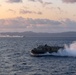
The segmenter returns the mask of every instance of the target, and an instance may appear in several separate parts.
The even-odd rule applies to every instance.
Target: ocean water
[[[0,41],[0,75],[76,75],[76,52],[74,51],[74,55],[73,57],[73,52],[70,53],[68,57],[68,55],[66,56],[50,56],[34,57],[30,56],[30,52],[31,50],[39,45],[42,45],[47,44],[51,46],[54,45],[63,46],[65,43],[67,46],[76,41],[76,40],[75,36],[73,39],[72,37],[68,38],[69,37],[65,38],[59,38],[55,37],[57,38],[43,37],[28,37],[30,38],[24,37],[25,38],[21,37],[6,37],[2,38],[1,36]],[[68,51],[69,49],[73,47],[74,48],[75,51],[76,46],[76,42],[74,45],[71,45],[72,47],[69,47]]]

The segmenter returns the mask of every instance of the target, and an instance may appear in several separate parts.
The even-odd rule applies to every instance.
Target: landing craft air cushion
[[[64,49],[64,47],[62,46],[48,46],[46,43],[45,45],[41,45],[36,48],[32,49],[31,51],[31,55],[34,56],[39,56],[44,55],[48,53],[48,54],[57,53],[59,49]]]

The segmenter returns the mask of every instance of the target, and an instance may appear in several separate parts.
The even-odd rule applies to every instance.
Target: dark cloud
[[[9,0],[6,2],[13,3],[18,3],[23,1],[21,0]]]
[[[15,15],[16,11],[12,9],[8,9],[8,11],[14,13]]]
[[[21,8],[28,9],[30,8],[26,6],[24,6]]]
[[[33,2],[37,2],[41,3],[44,8],[46,6],[52,4],[52,2],[45,2],[42,0],[28,0]]]
[[[43,0],[30,0],[28,1],[36,2],[43,3]]]
[[[57,9],[61,11],[61,8],[60,7],[56,7],[59,8]]]
[[[65,13],[60,7],[57,7],[57,9],[58,9],[60,14]]]
[[[39,11],[39,12],[36,13],[40,15],[43,13]]]
[[[49,2],[44,2],[43,4],[43,8],[44,7],[53,3]]]
[[[27,0],[29,1],[36,2],[36,0]]]
[[[46,2],[43,4],[48,5],[53,4],[50,2]]]
[[[40,12],[37,12],[33,11],[22,9],[20,10],[20,14],[37,14],[41,15],[43,13],[39,11]]]
[[[20,12],[22,14],[31,14],[35,12],[32,11],[21,9]]]
[[[62,0],[63,2],[68,3],[75,3],[76,1],[76,0]]]
[[[41,3],[43,3],[43,0],[37,0]]]

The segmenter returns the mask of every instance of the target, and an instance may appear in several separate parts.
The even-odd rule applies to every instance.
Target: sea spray
[[[52,53],[52,55],[63,56],[72,56],[76,57],[76,42],[71,43],[70,45],[66,45],[65,43],[64,48],[64,49],[57,50],[59,51],[56,53]]]

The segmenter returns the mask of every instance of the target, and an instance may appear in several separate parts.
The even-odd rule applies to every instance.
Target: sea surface
[[[56,38],[46,37],[2,37],[4,38],[0,37],[0,75],[76,75],[76,57],[64,56],[50,56],[34,57],[30,56],[30,51],[34,48],[40,45],[44,45],[46,44],[50,46],[54,46],[52,45],[56,46],[54,45],[63,46],[65,44],[70,45],[68,44],[72,44],[71,43],[76,41],[76,38],[74,37],[61,38],[55,37]]]

